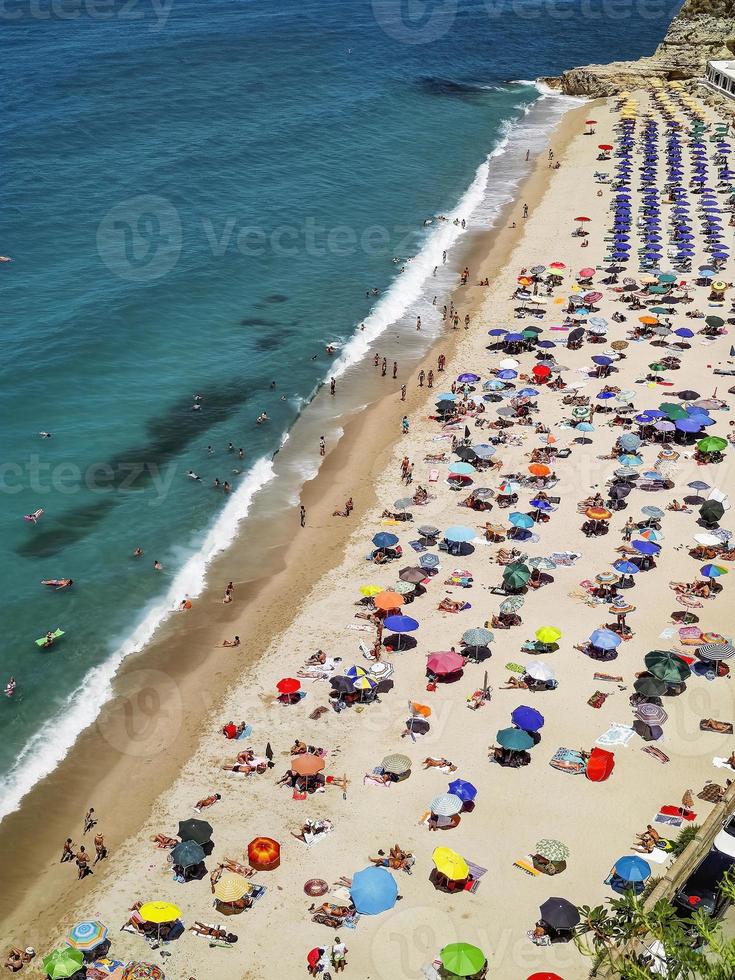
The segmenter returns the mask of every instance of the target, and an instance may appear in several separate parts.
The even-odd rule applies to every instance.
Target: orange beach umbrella
[[[533,463],[528,466],[529,471],[533,476],[542,477],[548,476],[551,472],[550,468],[547,465],[539,463]]]
[[[404,598],[398,593],[390,590],[386,590],[375,596],[373,600],[375,607],[381,610],[386,611],[399,608],[404,603]]]
[[[248,860],[251,867],[262,870],[271,870],[278,866],[280,859],[280,844],[271,838],[265,837],[257,837],[248,844]]]

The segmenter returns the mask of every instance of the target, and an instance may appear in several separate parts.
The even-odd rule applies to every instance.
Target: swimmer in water
[[[192,480],[196,481],[200,480],[200,478],[193,470],[189,470],[187,476]]]
[[[16,688],[16,682],[14,677],[11,677],[6,685],[4,693],[8,697],[12,697],[15,692]]]
[[[42,431],[38,433],[40,437],[46,439],[51,438],[52,434],[50,432],[46,431]]]
[[[143,556],[143,552],[141,548],[139,546],[134,549],[133,556],[134,557],[138,558]]]
[[[162,570],[162,566],[160,562],[161,561],[156,560],[155,562],[154,560],[154,570],[158,571]]]

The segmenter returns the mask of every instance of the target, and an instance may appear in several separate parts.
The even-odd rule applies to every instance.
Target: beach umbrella
[[[604,572],[596,574],[595,579],[598,584],[605,585],[611,585],[617,583],[619,580],[619,576],[611,572]]]
[[[480,972],[484,967],[487,961],[483,952],[477,947],[464,942],[457,942],[445,946],[440,952],[439,956],[444,969],[454,976],[463,977],[470,977]]]
[[[641,512],[648,517],[655,520],[660,520],[665,516],[665,512],[660,508],[654,505],[647,505],[641,508]]]
[[[691,674],[691,670],[684,660],[669,651],[652,651],[645,655],[644,661],[647,669],[655,678],[668,683],[680,683],[686,680]]]
[[[725,512],[723,504],[719,501],[713,499],[705,501],[700,508],[700,516],[705,523],[712,524],[716,523],[721,519]]]
[[[312,776],[322,771],[325,767],[325,759],[321,756],[310,753],[303,753],[299,755],[291,758],[290,767],[291,771],[302,776]]]
[[[408,582],[398,581],[394,585],[392,590],[403,596],[415,593],[416,585]]]
[[[127,965],[122,975],[121,980],[165,980],[164,973],[160,967],[154,964],[138,961]]]
[[[377,532],[372,539],[372,543],[378,548],[391,548],[398,544],[399,538],[394,534],[387,532]]]
[[[471,541],[477,536],[477,532],[471,528],[464,526],[454,526],[447,528],[444,534],[445,539],[456,543],[467,542]]]
[[[432,653],[427,660],[427,667],[433,673],[439,675],[445,675],[455,673],[462,669],[465,664],[465,659],[461,655],[451,651]]]
[[[551,468],[545,464],[539,463],[533,463],[528,466],[528,471],[534,476],[543,478],[551,474]]]
[[[622,575],[636,575],[640,570],[637,565],[627,560],[621,559],[612,564],[616,571]]]
[[[549,972],[537,972],[527,978],[527,980],[564,980],[558,974]]]
[[[457,376],[457,381],[461,383],[473,383],[480,380],[480,376],[476,374],[472,373],[464,373]]]
[[[418,526],[418,532],[422,537],[431,538],[436,537],[440,533],[439,529],[431,525],[425,525]]]
[[[632,543],[633,548],[641,554],[648,556],[652,556],[658,554],[661,550],[661,546],[651,541],[635,539]]]
[[[438,556],[433,554],[422,554],[419,559],[419,563],[421,567],[428,571],[438,568],[440,561]]]
[[[396,510],[404,511],[410,508],[414,502],[412,497],[404,497],[398,499],[394,502],[394,506]]]
[[[552,897],[540,906],[541,919],[554,930],[570,930],[580,923],[580,915],[575,906],[564,898]]]
[[[384,772],[396,775],[401,775],[411,770],[412,762],[408,757],[402,754],[391,754],[382,759],[381,767]]]
[[[669,718],[662,706],[647,702],[637,705],[635,712],[637,718],[646,724],[660,726]]]
[[[83,951],[91,951],[104,942],[108,935],[108,928],[98,920],[84,920],[74,925],[67,935],[65,940],[71,948]]]
[[[459,797],[451,793],[446,793],[438,796],[433,799],[430,805],[431,812],[439,816],[453,816],[459,813],[463,807],[463,800]]]
[[[393,907],[397,901],[398,889],[396,881],[387,869],[373,866],[353,874],[350,890],[351,899],[357,911],[361,914],[377,915]]]
[[[502,601],[499,607],[499,611],[503,614],[514,614],[524,605],[525,599],[523,596],[511,596]]]
[[[43,968],[50,980],[65,980],[78,972],[83,967],[84,959],[82,951],[67,946],[58,948],[43,958]]]
[[[511,715],[511,720],[516,727],[526,732],[535,732],[544,726],[544,717],[536,709],[523,705],[515,709]]]
[[[463,633],[462,640],[467,646],[474,647],[479,647],[486,646],[493,641],[494,635],[491,631],[485,628],[478,627],[469,629]]]
[[[710,563],[706,563],[700,570],[700,574],[703,576],[711,579],[720,577],[728,573],[728,569],[722,566]]]
[[[409,633],[414,631],[419,628],[419,623],[411,617],[403,615],[394,615],[387,617],[384,621],[384,625],[387,630],[396,633]]]
[[[659,697],[666,693],[668,684],[652,675],[647,677],[641,677],[635,680],[633,685],[635,691],[645,697]]]
[[[509,727],[498,731],[496,737],[498,744],[506,749],[514,751],[521,751],[526,750],[532,747],[534,743],[533,738],[526,732],[518,728],[513,728]]]
[[[448,847],[440,846],[435,849],[432,855],[432,859],[438,872],[447,878],[452,881],[465,881],[469,876],[470,872],[468,864],[463,857]]]
[[[300,681],[294,678],[283,678],[277,683],[276,688],[281,694],[288,695],[293,694],[299,691],[301,687]]]
[[[139,914],[144,921],[159,925],[162,924],[176,921],[181,915],[181,911],[175,904],[164,901],[151,901],[143,904],[139,910]]]
[[[540,661],[529,661],[526,665],[526,674],[535,680],[543,682],[551,681],[555,679],[555,674],[551,667]]]
[[[588,507],[585,512],[586,516],[592,520],[597,521],[604,521],[609,520],[612,516],[611,511],[603,507]]]
[[[204,861],[205,855],[204,851],[201,845],[193,841],[182,841],[173,848],[170,853],[171,862],[175,865],[184,868],[194,867]]]
[[[519,488],[519,484],[513,481],[505,480],[499,484],[497,491],[500,496],[510,496],[518,492]]]
[[[406,583],[417,584],[423,581],[426,577],[426,573],[424,569],[414,566],[406,566],[399,571],[399,579]]]
[[[351,694],[355,693],[355,685],[350,677],[339,675],[337,676],[332,676],[329,680],[332,691],[333,691],[339,694]]]
[[[528,529],[534,525],[534,519],[524,513],[514,512],[509,515],[509,523],[517,528]]]
[[[621,637],[616,633],[610,630],[602,628],[594,630],[590,636],[589,641],[591,645],[599,649],[606,650],[612,650],[617,648],[622,641]]]
[[[214,896],[217,901],[227,904],[237,902],[250,892],[250,885],[246,878],[241,875],[233,873],[228,873],[221,878],[214,887]]]
[[[540,570],[551,571],[557,568],[557,564],[552,559],[545,556],[535,556],[526,560],[526,563],[529,567]]]
[[[569,846],[555,839],[542,839],[536,842],[535,853],[543,857],[552,862],[562,862],[567,860],[570,854]]]
[[[701,645],[697,650],[697,654],[701,659],[713,661],[717,662],[730,659],[735,655],[735,647],[728,641],[723,643],[706,643]]]
[[[697,444],[697,449],[704,454],[709,454],[722,451],[727,448],[727,440],[716,436],[708,436],[701,440]]]
[[[530,569],[524,564],[518,562],[514,562],[505,567],[502,574],[503,582],[506,588],[514,590],[522,588],[528,583],[531,573]]]
[[[281,848],[279,843],[271,838],[263,836],[258,836],[249,843],[247,849],[248,862],[251,867],[257,870],[274,870],[280,862],[280,854]]]
[[[394,591],[386,590],[373,597],[373,601],[376,608],[382,611],[387,611],[399,608],[403,604],[404,599],[401,595]]]
[[[205,844],[211,841],[213,830],[212,826],[206,820],[192,818],[179,822],[177,834],[182,841],[193,841],[199,844]]]
[[[477,795],[477,788],[469,782],[461,779],[455,779],[448,785],[448,793],[456,796],[465,802],[469,802],[475,799]]]
[[[552,626],[542,626],[536,631],[535,636],[538,641],[546,645],[549,645],[557,642],[562,635],[560,630]]]
[[[645,881],[651,874],[650,864],[637,855],[631,855],[620,858],[615,864],[614,871],[617,876],[630,883]]]
[[[468,476],[477,472],[475,467],[471,464],[467,462],[453,462],[449,464],[449,469],[450,475],[452,474]]]

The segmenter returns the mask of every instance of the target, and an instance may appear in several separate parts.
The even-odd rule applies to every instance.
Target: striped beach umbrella
[[[433,799],[430,805],[431,812],[439,816],[452,816],[458,814],[463,808],[463,800],[451,793],[446,793],[438,796]]]
[[[702,659],[712,661],[722,661],[732,658],[735,654],[735,647],[729,642],[723,643],[706,643],[699,647],[697,651],[698,656]]]
[[[66,936],[66,942],[71,947],[83,951],[88,951],[94,949],[106,939],[108,935],[108,929],[104,924],[97,920],[86,920],[76,923]]]
[[[385,757],[382,761],[381,766],[384,772],[396,775],[400,775],[411,770],[412,763],[408,757],[402,754],[392,754]]]
[[[250,889],[250,884],[244,877],[238,874],[231,873],[223,876],[214,888],[214,897],[219,901],[225,903],[230,903],[238,901],[246,895]]]

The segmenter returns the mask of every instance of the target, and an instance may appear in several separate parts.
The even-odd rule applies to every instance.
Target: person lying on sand
[[[194,805],[194,809],[198,812],[201,812],[201,810],[209,808],[221,799],[221,795],[219,793],[215,793],[200,800]]]
[[[382,785],[389,785],[398,780],[392,773],[366,773],[363,778],[364,783],[369,780]]]
[[[11,947],[4,962],[4,967],[12,972],[17,972],[22,969],[25,964],[30,962],[35,957],[36,953],[34,947],[27,947],[24,951],[16,947]]]
[[[356,910],[352,904],[347,906],[337,905],[326,901],[318,906],[314,905],[310,906],[308,911],[313,915],[322,914],[342,920],[350,917],[355,914]]]
[[[456,766],[444,757],[438,758],[432,757],[428,757],[423,760],[422,765],[424,769],[437,768],[446,769],[451,772],[456,771]]]
[[[320,836],[330,832],[333,828],[333,823],[329,820],[315,820],[307,819],[301,828],[298,834],[292,831],[291,834],[294,838],[308,844],[312,843]]]
[[[704,598],[709,598],[712,593],[711,587],[705,582],[696,581],[691,583],[670,582],[669,585],[675,592],[686,595],[692,595]]]
[[[221,645],[226,648],[232,648],[239,647],[241,642],[240,637],[236,635],[232,640],[224,640]]]
[[[446,597],[440,601],[437,607],[438,611],[445,611],[451,613],[457,613],[463,610],[467,604],[463,602],[459,602]]]
[[[378,867],[384,867],[393,870],[404,870],[406,873],[411,874],[411,869],[415,863],[415,859],[411,852],[404,851],[397,843],[390,850],[387,857],[382,850],[378,852],[379,856],[375,858],[369,856],[369,861]]]
[[[189,927],[189,931],[195,932],[197,935],[210,937],[230,943],[234,943],[238,941],[238,937],[232,933],[228,933],[226,929],[219,927],[209,926],[195,920],[193,925]]]
[[[515,675],[510,675],[504,685],[500,685],[500,689],[528,689],[528,685],[524,679]]]
[[[154,842],[159,849],[165,849],[172,848],[178,845],[179,841],[176,839],[160,833],[151,837],[150,840]]]

